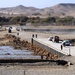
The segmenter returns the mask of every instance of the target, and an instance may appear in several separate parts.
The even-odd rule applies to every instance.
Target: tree
[[[56,22],[56,18],[54,17],[48,17],[47,19],[46,17],[46,22],[47,22],[51,23]]]

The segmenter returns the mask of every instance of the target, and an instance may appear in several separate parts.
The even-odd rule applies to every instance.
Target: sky
[[[60,3],[75,3],[75,0],[1,0],[0,3],[0,8],[9,7],[13,7],[19,5],[23,5],[27,7],[32,7],[41,8],[50,7],[56,5]]]

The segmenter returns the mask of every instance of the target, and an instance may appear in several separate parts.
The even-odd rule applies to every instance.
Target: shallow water
[[[58,34],[64,34],[71,33],[75,33],[75,29],[33,29],[29,28],[27,29],[23,29],[26,31],[39,32],[47,33]]]
[[[8,46],[0,46],[0,59],[40,59],[40,56],[35,56],[34,57],[33,52],[26,50],[16,50],[12,47]]]

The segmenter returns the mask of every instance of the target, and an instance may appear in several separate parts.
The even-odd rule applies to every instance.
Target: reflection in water
[[[33,52],[26,50],[16,50],[9,46],[0,46],[0,59],[40,59],[40,56],[35,56],[34,57]]]

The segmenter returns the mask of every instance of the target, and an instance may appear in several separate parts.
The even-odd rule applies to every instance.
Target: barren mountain
[[[54,6],[41,9],[32,7],[26,7],[21,5],[14,7],[4,8],[0,8],[0,13],[3,13],[4,16],[4,14],[11,15],[16,15],[14,14],[18,15],[22,14],[20,15],[33,16],[38,16],[36,15],[41,16],[75,16],[75,4],[68,3],[66,4],[62,3]]]
[[[33,13],[33,11],[39,10],[37,8],[31,7],[27,7],[20,5],[19,6],[6,8],[0,8],[0,12],[5,13],[13,14],[11,13],[16,14],[24,14]]]
[[[50,8],[54,10],[55,14],[62,15],[71,16],[75,16],[75,4],[68,4],[70,3],[66,4],[61,3],[61,4],[56,5]]]

